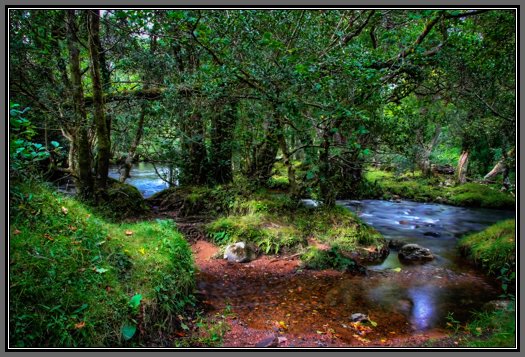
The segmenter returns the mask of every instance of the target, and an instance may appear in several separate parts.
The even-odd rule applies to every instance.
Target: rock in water
[[[435,258],[434,257],[428,248],[425,248],[417,244],[406,244],[399,250],[398,255],[399,260],[403,263],[406,264],[423,263],[431,261]]]
[[[436,232],[427,231],[429,232],[425,232],[424,235],[424,236],[439,237],[440,237],[440,234]]]
[[[229,245],[225,248],[224,258],[231,262],[235,262],[240,263],[248,262],[254,259],[254,253],[248,245],[243,242],[237,242],[237,243]]]

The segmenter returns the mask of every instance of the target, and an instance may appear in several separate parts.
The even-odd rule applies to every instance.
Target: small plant
[[[446,324],[447,328],[451,329],[454,333],[455,334],[456,334],[460,331],[461,327],[461,325],[460,321],[459,321],[454,318],[453,312],[448,312],[446,317],[444,318],[447,320]]]

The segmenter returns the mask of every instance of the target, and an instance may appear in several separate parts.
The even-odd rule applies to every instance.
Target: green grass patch
[[[348,270],[353,270],[357,268],[356,262],[342,254],[335,245],[328,250],[321,250],[315,247],[309,247],[301,256],[302,264],[305,268],[317,270],[328,269],[334,269],[343,271]]]
[[[266,254],[277,254],[283,252],[292,252],[308,246],[308,238],[314,238],[320,242],[336,246],[345,251],[355,251],[363,247],[374,246],[381,248],[385,246],[384,238],[376,231],[362,222],[349,210],[338,206],[331,208],[306,208],[299,202],[292,200],[285,195],[272,193],[262,190],[252,195],[250,199],[243,199],[238,197],[230,212],[217,218],[207,225],[208,236],[216,243],[223,245],[240,241],[254,243]]]
[[[480,232],[463,237],[458,243],[461,251],[490,274],[495,275],[500,275],[502,271],[506,274],[512,274],[515,266],[515,252],[516,248],[515,243],[515,219],[502,221],[497,223]]]
[[[515,347],[516,341],[516,327],[515,304],[513,301],[508,308],[497,310],[490,312],[482,312],[475,314],[475,319],[466,325],[466,329],[469,333],[465,341],[461,344],[468,347]]]
[[[10,345],[23,347],[139,346],[155,344],[179,327],[177,315],[193,303],[194,263],[189,246],[170,221],[119,224],[109,223],[94,213],[92,209],[71,198],[64,197],[39,184],[32,182],[11,187],[10,210]]]

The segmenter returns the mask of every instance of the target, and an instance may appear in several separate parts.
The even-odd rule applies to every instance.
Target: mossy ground
[[[516,256],[515,233],[515,220],[511,219],[495,224],[480,232],[463,237],[458,243],[461,251],[489,274],[494,276],[501,281],[503,293],[502,298],[511,300],[511,304],[506,308],[478,313],[473,321],[465,326],[467,334],[464,345],[471,347],[514,347],[515,343],[516,329],[514,296],[514,287],[516,282],[515,265]]]
[[[217,244],[224,245],[239,241],[244,241],[257,245],[263,253],[268,254],[290,253],[304,250],[308,245],[309,238],[344,252],[356,252],[371,246],[381,249],[386,245],[384,238],[376,231],[359,220],[353,213],[342,207],[325,208],[327,207],[311,208],[304,207],[301,202],[290,199],[287,195],[264,190],[260,190],[247,198],[240,196],[235,200],[228,213],[221,216],[207,225],[207,232],[210,238]]]
[[[502,209],[515,209],[515,199],[512,195],[500,191],[500,186],[475,183],[468,183],[456,186],[452,183],[453,179],[451,176],[437,176],[429,178],[423,177],[420,172],[406,174],[397,176],[392,172],[369,168],[366,172],[364,176],[370,188],[370,194],[372,197],[390,199],[395,196],[422,202],[437,202],[450,204],[460,206]],[[444,182],[449,181],[448,185]]]
[[[11,346],[26,347],[128,346],[159,345],[166,343],[164,339],[182,325],[177,316],[187,306],[193,304],[194,264],[190,247],[170,221],[149,222],[121,224],[107,222],[83,204],[54,192],[39,183],[12,184],[10,202],[10,249],[9,253],[10,275],[10,330],[9,337]],[[123,330],[127,327],[127,332],[136,331],[131,339],[126,340]],[[131,304],[131,297],[140,295],[140,305]]]

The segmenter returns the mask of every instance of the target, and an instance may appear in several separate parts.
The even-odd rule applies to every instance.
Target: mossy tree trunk
[[[211,119],[211,128],[210,162],[209,166],[210,170],[210,178],[214,183],[223,184],[233,181],[232,163],[233,143],[233,134],[237,119],[236,111],[237,105],[236,101],[227,103],[216,103],[221,108]]]
[[[193,113],[186,121],[183,126],[182,151],[185,155],[182,159],[180,183],[184,185],[193,184],[201,185],[207,183],[207,155],[205,143],[205,124],[201,113]]]
[[[102,51],[100,39],[100,11],[89,10],[88,15],[89,49],[91,66],[90,68],[93,90],[94,121],[96,129],[97,145],[98,150],[96,164],[96,184],[98,189],[105,190],[107,183],[109,168],[109,163],[111,152],[110,129],[106,120],[104,100],[102,85],[100,55]]]
[[[88,127],[87,116],[85,108],[80,65],[80,53],[78,41],[78,30],[75,10],[68,10],[68,46],[72,89],[74,121],[76,128],[75,132],[70,134],[76,150],[72,151],[75,156],[74,162],[76,163],[73,173],[77,190],[78,196],[82,198],[92,198],[93,194],[93,183],[91,161],[91,151],[90,142],[88,136]]]

